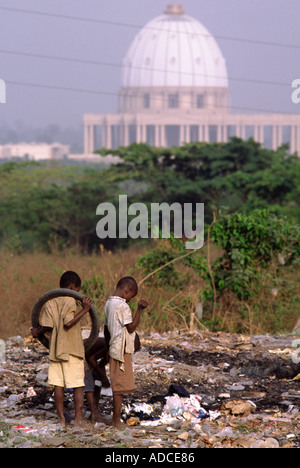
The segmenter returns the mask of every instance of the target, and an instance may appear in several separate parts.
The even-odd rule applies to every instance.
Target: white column
[[[106,147],[107,149],[111,149],[112,147],[112,139],[111,126],[109,122],[107,122],[106,125]]]
[[[297,132],[296,137],[296,151],[299,157],[300,155],[300,126],[297,126],[296,129]]]
[[[259,142],[259,129],[258,125],[254,125],[254,140],[257,142]]]
[[[186,135],[185,139],[186,143],[190,143],[191,142],[191,138],[190,127],[189,125],[187,126],[186,127]]]
[[[198,138],[199,142],[202,142],[203,140],[203,126],[202,124],[198,126]]]
[[[129,144],[129,129],[127,124],[125,123],[123,123],[123,144],[124,146],[128,146]]]
[[[217,125],[217,142],[222,142],[222,125],[218,124],[220,125]]]
[[[224,141],[227,142],[229,141],[228,134],[228,125],[224,125]]]
[[[264,135],[263,126],[261,125],[255,125],[254,130],[254,138],[256,142],[263,144],[264,140]]]
[[[145,135],[144,137],[145,132],[144,125],[142,124],[137,123],[136,126],[136,142],[139,143],[145,142]]]
[[[141,141],[141,130],[140,125],[137,121],[136,126],[136,143],[140,143]]]
[[[143,123],[141,126],[141,142],[145,143],[146,141],[146,127]]]
[[[275,151],[276,151],[278,143],[278,137],[277,133],[278,127],[275,125],[273,125],[272,128],[272,150]]]
[[[246,127],[247,126],[243,125],[241,127],[241,137],[244,141],[246,138]]]
[[[260,130],[260,142],[263,146],[264,142],[264,126],[262,125],[259,126]]]
[[[166,132],[165,125],[161,125],[160,128],[161,129],[160,132],[160,136],[161,140],[160,141],[161,147],[166,147]]]
[[[277,126],[277,144],[279,148],[282,144],[282,125],[278,125],[280,126]]]
[[[155,147],[159,147],[160,145],[159,130],[159,125],[155,125]]]
[[[89,154],[89,127],[85,122],[84,129],[84,154]]]
[[[183,145],[185,141],[185,127],[184,125],[180,125],[180,127],[179,146]]]
[[[95,150],[95,136],[94,125],[90,125],[89,142],[89,153],[93,153]]]
[[[293,125],[291,125],[291,134],[290,149],[290,153],[293,154],[295,152],[296,148],[295,139],[296,141],[296,127]]]

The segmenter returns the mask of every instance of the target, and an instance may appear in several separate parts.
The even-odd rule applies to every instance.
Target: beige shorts
[[[51,385],[67,388],[71,388],[84,387],[84,359],[70,355],[69,357],[69,361],[62,361],[58,362],[54,361],[50,361],[49,369],[48,374],[48,384]]]
[[[131,354],[124,354],[124,367],[125,367],[124,371],[120,369],[120,362],[110,357],[109,363],[110,369],[111,386],[114,394],[125,394],[134,393],[134,389],[135,387],[133,371],[132,360]]]

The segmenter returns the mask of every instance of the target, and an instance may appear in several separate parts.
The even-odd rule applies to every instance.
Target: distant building
[[[65,159],[69,157],[70,151],[70,147],[67,145],[63,145],[59,143],[48,144],[44,143],[21,143],[17,144],[7,144],[0,146],[0,159],[9,159],[17,157],[21,158],[25,158],[29,160],[36,160],[59,159]]]
[[[283,143],[289,143],[291,152],[300,152],[300,114],[232,114],[231,109],[226,62],[215,39],[200,22],[186,14],[181,5],[171,4],[166,7],[164,14],[150,21],[136,36],[123,61],[122,82],[119,94],[119,108],[117,114],[84,114],[84,152],[87,156],[100,147],[112,149],[135,142],[145,142],[156,147],[175,146],[195,141],[216,142],[227,142],[232,135],[247,139],[252,137],[266,147],[276,149]]]

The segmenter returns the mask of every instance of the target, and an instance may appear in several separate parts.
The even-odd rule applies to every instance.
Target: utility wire
[[[140,25],[111,21],[89,18],[85,18],[74,16],[42,12],[40,11],[20,9],[21,8],[4,7],[0,6],[0,10],[35,15],[72,20],[96,23],[111,25],[128,27],[141,29],[146,27]],[[19,82],[15,81],[6,81],[6,83],[13,85],[66,91],[111,96],[118,96],[118,94],[113,92],[83,89],[66,87],[44,84]],[[3,50],[0,50],[1,53],[13,54],[46,59],[66,61],[77,63],[83,63],[97,65],[102,65],[116,67],[122,67],[122,65],[110,63],[61,57],[47,56],[39,54],[34,54]],[[286,47],[300,49],[300,46],[292,44],[286,44],[237,38],[221,36],[213,36],[217,38],[235,41],[244,42],[281,47]],[[242,81],[254,83],[281,86],[289,86],[285,83],[260,80],[252,80],[233,77],[229,77],[230,80]],[[230,106],[234,109],[241,109],[258,112],[279,113],[285,113],[271,110],[250,108],[236,106]],[[151,29],[160,30],[159,28],[147,27]],[[142,67],[132,67],[136,68],[145,69]],[[190,33],[181,32],[185,35]],[[157,71],[166,71],[164,70],[154,70]],[[217,106],[220,108],[224,106]]]
[[[133,24],[107,20],[103,20],[92,18],[86,18],[74,16],[53,13],[49,13],[33,10],[27,10],[19,8],[7,7],[0,6],[0,10],[27,14],[34,15],[56,18],[60,18],[70,20],[93,23],[98,24],[104,24],[114,26],[119,26],[133,28],[141,30],[145,28],[156,31],[168,31],[165,29],[161,29],[156,27]],[[219,35],[214,35],[214,38],[225,40],[242,42],[268,46],[281,47],[295,49],[300,49],[300,45],[280,43],[277,42],[257,40],[241,38]],[[194,35],[208,36],[207,34],[195,33]],[[178,33],[183,34],[191,34],[182,31],[178,31]]]
[[[24,82],[5,80],[6,84],[17,86],[21,86],[53,90],[73,92],[88,94],[101,95],[118,97],[120,95],[117,93],[107,91],[91,90],[80,88],[74,88],[54,85]],[[278,111],[265,109],[251,108],[239,106],[230,106],[231,109],[246,110],[253,112],[263,112],[275,114],[285,114],[289,115],[292,113],[288,112]],[[213,109],[223,109],[228,107],[217,105],[215,106],[209,106]],[[176,108],[170,109],[168,110],[172,111],[176,111]]]
[[[115,63],[73,58],[53,56],[48,55],[14,51],[0,49],[0,54],[4,54],[13,55],[50,60],[64,61],[74,63],[83,63],[89,65],[106,66],[108,67],[123,68],[123,65]],[[184,71],[177,71],[173,70],[146,68],[148,67],[131,66],[130,68],[138,70],[173,73],[181,75],[202,76],[208,78],[214,78],[223,79],[227,77],[215,75],[209,75],[205,74],[188,72]],[[262,80],[249,79],[234,77],[229,77],[227,78],[232,81],[236,81],[257,84],[262,84],[270,86],[292,86],[286,83]]]

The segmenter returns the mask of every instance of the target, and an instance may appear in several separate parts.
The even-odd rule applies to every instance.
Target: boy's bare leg
[[[54,396],[56,408],[57,411],[59,424],[63,427],[65,427],[65,421],[63,404],[64,398],[64,389],[63,387],[55,386],[54,391]]]
[[[90,417],[91,422],[105,422],[106,424],[106,420],[102,416],[96,403],[95,398],[95,394],[92,392],[86,392],[86,394],[85,394],[88,404],[91,414],[91,419]],[[99,404],[99,399],[98,402]]]
[[[120,429],[125,427],[125,425],[122,421],[121,423],[121,416],[122,398],[122,394],[117,394],[113,393],[113,412],[112,425],[115,427]]]
[[[75,416],[74,427],[78,427],[85,428],[86,426],[83,422],[82,413],[83,409],[84,397],[84,388],[82,387],[76,387],[78,388],[74,388],[74,396]]]
[[[94,419],[95,405],[94,397],[94,393],[92,392],[86,392],[85,394],[91,414],[91,421],[95,420]]]
[[[95,386],[94,397],[95,408],[98,409],[99,407],[100,395],[101,391],[101,387],[97,386]]]

